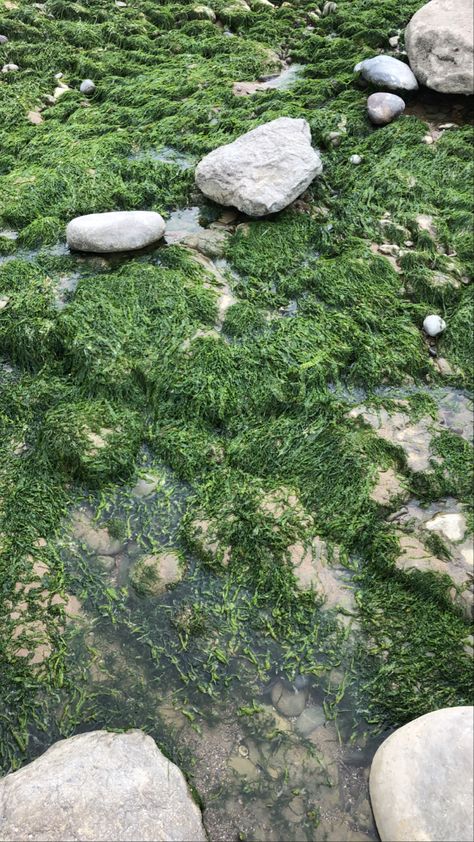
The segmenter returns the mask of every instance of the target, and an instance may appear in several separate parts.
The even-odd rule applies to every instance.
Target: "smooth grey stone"
[[[298,718],[295,723],[295,729],[301,736],[306,737],[310,735],[315,729],[323,725],[325,721],[325,716],[323,708],[320,706],[312,706],[305,708]]]
[[[96,85],[93,81],[89,79],[84,79],[80,86],[80,92],[85,95],[90,95],[94,93],[96,89]]]
[[[300,715],[305,708],[309,690],[305,689],[299,691],[288,686],[283,681],[279,680],[272,686],[271,697],[272,703],[279,712],[288,717],[295,717]]]
[[[207,839],[200,810],[194,801],[181,770],[163,755],[151,737],[138,730],[125,733],[95,731],[74,736],[56,743],[40,757],[0,781],[0,837],[5,842],[16,842],[27,839],[31,842],[57,842],[74,839],[83,842],[106,842],[184,840],[203,842]]]
[[[118,211],[114,212],[91,214],[75,218],[68,225],[66,231],[66,237],[69,248],[81,251],[104,253],[109,253],[136,250],[143,248],[161,239],[165,231],[165,222],[159,213],[148,211]]]
[[[367,104],[367,108],[369,119],[376,125],[385,125],[390,123],[405,111],[405,103],[403,99],[395,94],[387,93],[375,93],[368,97]]]
[[[419,82],[434,90],[444,93],[455,93],[468,95],[474,93],[474,15],[473,0],[432,0],[417,11],[410,21],[405,32],[405,42],[410,64]]]
[[[365,80],[375,85],[392,90],[403,90],[412,91],[418,89],[418,84],[414,74],[408,65],[401,61],[390,56],[384,55],[380,55],[365,60],[355,65],[354,72],[359,72]]]
[[[252,217],[259,217],[282,210],[305,191],[314,178],[322,172],[322,163],[318,152],[312,148],[310,128],[306,120],[281,117],[251,130],[230,144],[219,147],[201,160],[196,169],[195,178],[197,186],[209,198],[222,205],[235,207]]]
[[[6,35],[0,34],[0,45],[2,45],[8,42],[8,39]]]
[[[382,842],[473,842],[473,731],[474,707],[463,706],[442,709],[428,713],[401,727],[385,740],[376,752],[370,771],[370,794],[375,820]]]

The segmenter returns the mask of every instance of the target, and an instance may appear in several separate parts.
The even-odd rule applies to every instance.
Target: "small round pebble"
[[[368,115],[372,123],[376,125],[385,125],[390,123],[405,111],[405,103],[402,98],[394,94],[379,92],[368,97],[367,104]]]
[[[362,162],[362,158],[361,156],[357,154],[352,154],[349,159],[350,163],[354,165],[358,165]]]
[[[8,42],[8,39],[6,35],[0,34],[0,45],[2,45]]]
[[[80,88],[80,92],[85,95],[91,95],[96,91],[96,86],[94,82],[90,79],[86,79],[81,82]]]
[[[446,327],[446,323],[440,316],[432,314],[434,315],[428,315],[424,320],[423,325],[423,329],[428,336],[435,337],[442,333]]]

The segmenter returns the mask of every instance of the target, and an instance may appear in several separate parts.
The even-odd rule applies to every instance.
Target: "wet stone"
[[[308,696],[308,690],[304,689],[300,691],[288,686],[282,681],[278,680],[274,685],[271,692],[271,696],[272,702],[276,709],[285,716],[290,717],[300,716],[305,707]]]
[[[302,711],[295,723],[295,730],[303,737],[309,736],[314,730],[324,724],[325,720],[325,716],[323,708],[320,706],[309,706]]]
[[[73,532],[76,538],[84,542],[88,545],[89,549],[100,555],[108,555],[113,556],[118,554],[122,547],[122,543],[118,540],[113,538],[106,528],[94,525],[90,516],[84,512],[78,512],[73,515],[72,524]]]
[[[369,118],[374,125],[385,125],[390,123],[395,119],[402,114],[405,109],[405,103],[403,99],[395,94],[385,93],[374,93],[367,99],[367,110]]]
[[[146,556],[136,561],[130,574],[130,581],[135,590],[143,596],[157,596],[165,592],[168,586],[175,584],[183,578],[183,569],[181,557],[177,551],[164,551],[163,552]]]
[[[390,90],[400,90],[413,91],[418,89],[418,84],[415,76],[409,66],[402,61],[386,55],[379,55],[372,58],[364,60],[355,66],[354,72],[360,73],[365,80],[374,85]]]

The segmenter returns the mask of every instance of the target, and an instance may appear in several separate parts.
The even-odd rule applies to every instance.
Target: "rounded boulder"
[[[474,7],[473,0],[432,0],[419,9],[411,19],[405,31],[405,42],[410,64],[419,82],[438,92],[469,95],[474,93]]]
[[[464,706],[443,709],[429,713],[416,719],[394,732],[377,750],[370,771],[370,795],[375,819],[382,842],[472,842],[473,834],[473,707]]]
[[[150,211],[119,211],[112,212],[89,214],[75,218],[68,225],[66,231],[67,243],[70,249],[81,251],[103,253],[111,253],[141,249],[161,239],[165,231],[165,223],[160,214]]]
[[[139,840],[143,842],[178,842],[185,839],[200,842],[206,840],[200,809],[193,800],[182,772],[162,754],[151,737],[138,730],[122,734],[96,731],[78,735],[56,743],[39,758],[0,781],[0,838],[5,842],[65,842],[72,839],[87,842],[117,842]]]

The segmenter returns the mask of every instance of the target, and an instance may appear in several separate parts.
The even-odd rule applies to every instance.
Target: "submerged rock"
[[[27,839],[33,842],[49,842],[72,839],[94,842],[132,840],[206,840],[200,810],[193,800],[182,772],[162,754],[151,737],[136,729],[124,734],[95,731],[79,735],[57,742],[43,755],[15,773],[8,775],[0,781],[0,835],[5,842]]]
[[[176,551],[165,551],[140,558],[133,566],[130,576],[130,581],[137,592],[145,596],[156,596],[164,593],[169,585],[175,584],[181,580],[183,575],[183,568],[181,556]]]
[[[272,703],[279,712],[288,717],[300,716],[305,708],[309,692],[307,688],[303,688],[302,690],[298,690],[293,687],[289,687],[281,680],[277,680],[272,688],[271,695]]]
[[[405,42],[410,64],[419,82],[434,90],[444,93],[474,94],[474,15],[473,0],[432,0],[417,11],[410,21],[405,33]]]
[[[370,794],[376,823],[382,842],[423,842],[441,840],[457,840],[464,842],[472,841],[473,819],[473,708],[467,706],[441,709],[419,717],[396,731],[383,743],[375,754],[370,773]]]
[[[440,316],[436,315],[429,315],[424,319],[423,324],[423,329],[427,335],[432,337],[436,337],[446,329],[446,323]]]
[[[414,74],[408,65],[401,61],[392,57],[385,55],[380,55],[365,60],[355,65],[354,72],[360,73],[365,80],[372,84],[391,90],[401,90],[412,91],[418,89],[418,84]]]
[[[323,708],[320,706],[309,706],[302,711],[295,724],[295,729],[301,736],[306,737],[310,735],[314,730],[324,724],[325,720],[325,716]]]
[[[376,125],[385,125],[390,123],[405,111],[405,103],[403,99],[395,94],[385,93],[375,93],[368,97],[367,104],[368,115],[372,123]]]
[[[84,541],[92,551],[100,555],[114,556],[118,554],[122,548],[122,543],[118,540],[112,537],[106,528],[93,524],[91,517],[87,513],[79,511],[74,514],[72,520],[72,527],[75,537],[81,541]]]
[[[91,79],[86,79],[82,81],[79,89],[82,94],[86,95],[90,95],[94,93],[96,89],[96,85]]]
[[[118,211],[84,215],[74,219],[67,225],[66,236],[69,248],[81,251],[108,253],[127,251],[141,249],[161,239],[165,231],[165,222],[159,213],[148,211]]]
[[[262,125],[250,131],[231,143],[218,148],[201,160],[196,169],[196,184],[207,197],[222,205],[233,206],[250,216],[258,217],[279,211],[288,205],[306,189],[314,178],[322,172],[322,164],[319,154],[311,147],[311,137],[309,125],[305,120],[282,117]]]

